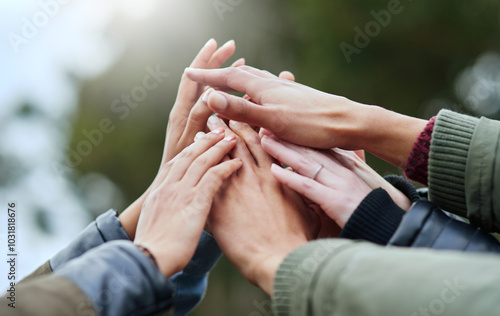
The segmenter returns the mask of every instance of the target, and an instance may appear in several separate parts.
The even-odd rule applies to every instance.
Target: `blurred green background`
[[[379,105],[398,112],[428,119],[444,107],[466,113],[499,118],[500,102],[500,2],[491,0],[391,1],[357,0],[349,1],[314,0],[305,1],[285,0],[177,0],[173,1],[126,1],[130,7],[127,14],[115,10],[99,30],[107,47],[113,52],[106,65],[93,76],[68,76],[76,85],[75,107],[63,118],[68,124],[66,150],[75,149],[85,137],[82,131],[96,129],[103,118],[109,118],[116,127],[78,165],[64,176],[76,186],[75,193],[92,218],[109,208],[122,210],[145,190],[155,176],[161,156],[169,112],[174,102],[180,77],[197,52],[209,38],[214,37],[220,45],[231,39],[236,40],[237,52],[230,62],[245,56],[247,64],[277,73],[283,70],[291,70],[299,82],[330,93],[341,95],[363,103]],[[243,279],[227,260],[222,259],[211,275],[206,299],[191,315],[270,315],[268,297]],[[142,82],[147,67],[157,66],[170,75],[123,119],[112,110],[112,102]],[[346,58],[341,49],[341,43],[355,46],[356,29],[369,34],[362,48]],[[114,189],[93,191],[91,186],[82,186],[81,178],[88,179],[89,175],[102,177]],[[368,163],[382,175],[402,172],[372,156],[368,156]],[[397,4],[399,13],[384,15],[379,12]],[[33,106],[21,99],[18,106],[31,114]],[[99,194],[111,194],[101,203],[95,202]],[[376,16],[385,16],[383,23],[377,21]],[[93,63],[83,58],[80,63]]]

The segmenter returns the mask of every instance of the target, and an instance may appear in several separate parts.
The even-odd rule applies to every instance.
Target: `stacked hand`
[[[134,242],[148,249],[156,259],[159,267],[163,274],[168,277],[181,270],[190,260],[194,253],[211,207],[213,199],[225,180],[241,167],[241,160],[237,158],[219,163],[222,159],[235,145],[235,136],[224,137],[224,129],[217,129],[201,138],[197,143],[185,149],[173,159],[162,166],[158,175],[158,186],[148,196],[143,205]]]
[[[321,207],[322,210],[342,228],[361,202],[373,189],[381,187],[386,190],[400,207],[406,210],[410,207],[410,201],[400,191],[396,189],[374,171],[355,153],[338,149],[332,149],[320,151],[292,144],[278,139],[268,131],[261,131],[263,148],[272,156],[282,163],[291,167],[295,172],[282,168],[274,163],[271,169],[273,175],[282,183],[290,187]]]
[[[237,145],[228,156],[242,159],[243,165],[237,174],[233,175],[215,199],[212,211],[209,217],[209,226],[221,249],[228,258],[250,282],[257,284],[270,294],[272,287],[272,276],[278,268],[284,256],[297,247],[316,237],[320,228],[320,219],[316,212],[307,207],[300,195],[278,182],[268,171],[275,160],[263,150],[258,133],[247,124],[231,121],[228,128],[225,122],[216,116],[212,116],[208,122],[208,129],[213,130],[220,128],[226,129],[228,134],[234,134],[237,138]]]
[[[206,97],[211,90],[205,92],[204,96],[201,95],[207,87],[191,80],[183,73],[175,103],[171,111],[167,128],[165,144],[162,158],[160,168],[180,152],[186,147],[193,143],[193,139],[197,132],[205,129],[207,119],[213,113],[207,106]],[[204,68],[208,69],[221,67],[233,54],[235,50],[235,46],[234,41],[230,41],[217,49],[217,43],[211,38],[200,51],[191,64],[191,67]],[[134,239],[137,224],[143,204],[150,192],[154,191],[161,184],[160,171],[149,188],[132,204],[123,212],[120,215],[120,221],[123,227],[131,239]],[[244,59],[239,59],[232,65],[236,67],[244,64]]]
[[[152,253],[165,276],[169,276],[182,269],[191,259],[204,226],[208,226],[225,254],[248,280],[270,293],[275,273],[285,256],[294,249],[312,239],[336,236],[362,200],[374,188],[383,187],[403,209],[408,209],[409,201],[368,166],[354,152],[329,148],[336,146],[355,149],[361,147],[345,138],[343,132],[356,129],[366,122],[362,109],[370,107],[321,92],[293,82],[293,74],[282,72],[279,77],[244,65],[244,60],[240,59],[231,68],[219,70],[187,70],[181,81],[177,98],[169,118],[164,152],[159,172],[151,185],[142,196],[120,215],[122,225],[135,243],[146,248]],[[219,68],[234,52],[234,42],[228,42],[218,50],[215,41],[210,40],[202,49],[191,64],[193,68]],[[217,116],[211,116],[213,109],[223,117],[247,122],[266,128],[259,133],[250,125],[231,120],[226,122]],[[234,90],[246,93],[242,98],[209,88],[205,83],[222,90]],[[347,119],[353,110],[361,111],[357,121]],[[285,141],[327,149],[319,151]],[[288,165],[292,170],[281,169],[276,163]]]
[[[210,70],[198,69],[187,69],[186,74],[192,80],[228,91],[235,91],[246,93],[250,98],[242,98],[222,92],[213,93],[209,99],[208,106],[222,117],[243,122],[268,129],[280,138],[295,144],[311,147],[326,149],[336,147],[347,149],[364,149],[397,166],[401,166],[406,160],[417,137],[426,125],[426,121],[406,116],[375,106],[364,105],[339,96],[328,94],[303,85],[276,77],[266,72],[247,66]]]

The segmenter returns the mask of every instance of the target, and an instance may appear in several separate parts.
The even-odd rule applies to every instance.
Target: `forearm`
[[[134,240],[138,221],[141,213],[142,206],[147,196],[148,191],[140,197],[124,210],[118,217],[119,220],[123,228],[129,237],[130,240]]]
[[[356,110],[347,115],[346,121],[356,128],[347,130],[346,140],[351,142],[348,146],[365,150],[398,167],[403,168],[412,149],[414,143],[426,125],[427,121],[420,119],[407,116],[376,106],[356,106]]]
[[[494,274],[500,262],[499,257],[486,255],[470,256],[458,253],[399,248],[384,248],[365,243],[358,243],[345,240],[333,239],[313,242],[294,251],[282,263],[275,279],[273,305],[277,315],[415,315],[423,309],[438,308],[441,315],[493,315],[497,309],[496,294],[500,289],[500,277]],[[478,277],[483,273],[488,273],[487,277]]]

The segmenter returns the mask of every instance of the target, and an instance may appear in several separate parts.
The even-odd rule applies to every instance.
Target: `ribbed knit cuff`
[[[404,211],[395,204],[387,192],[381,188],[372,191],[361,203],[347,222],[340,235],[341,238],[366,240],[381,245],[386,245],[398,227],[405,213]]]
[[[436,117],[434,115],[428,122],[424,129],[420,134],[414,144],[405,166],[404,171],[406,177],[411,180],[416,181],[426,186],[428,182],[428,164],[430,145],[431,139]]]
[[[330,257],[353,245],[353,241],[342,239],[323,239],[310,242],[298,248],[287,256],[280,266],[275,277],[272,297],[274,313],[279,316],[284,315],[290,316],[295,315],[308,315],[309,302],[312,295],[311,291],[314,287],[318,273],[321,269],[323,262],[328,262]]]
[[[467,158],[472,137],[475,129],[479,121],[479,119],[447,110],[441,110],[437,116],[432,136],[429,158],[429,175],[428,179],[429,187],[429,198],[441,208],[461,216],[466,216],[465,175]]]
[[[407,180],[404,177],[396,175],[389,175],[384,177],[384,179],[401,192],[413,203],[420,199],[421,198],[418,192],[412,184]]]

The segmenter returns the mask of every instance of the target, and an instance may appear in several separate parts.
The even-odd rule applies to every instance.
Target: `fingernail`
[[[206,103],[207,103],[209,95],[215,90],[213,88],[209,88],[203,95],[202,97],[202,101]]]
[[[212,38],[210,38],[206,43],[204,46],[204,47],[208,46],[211,42],[216,41]]]
[[[236,136],[234,135],[230,135],[228,136],[227,136],[222,140],[226,141],[231,142],[235,140],[236,138]]]
[[[261,142],[269,142],[274,140],[270,137],[266,135],[265,135],[261,138]]]
[[[221,93],[215,92],[214,93],[212,98],[214,99],[211,105],[215,108],[213,109],[217,111],[222,111],[226,110],[228,104],[226,99]]]
[[[271,165],[271,169],[273,170],[277,170],[276,171],[283,168],[281,168],[281,167],[274,163]]]
[[[234,40],[230,40],[226,42],[222,47],[225,47],[233,43],[234,45]]]
[[[206,134],[203,132],[199,132],[195,135],[194,140],[195,142],[203,136]]]
[[[195,70],[195,68],[187,67],[186,67],[184,71],[185,72],[191,71]]]
[[[213,124],[217,124],[219,122],[219,118],[215,115],[211,115],[208,120],[208,123]]]
[[[218,134],[222,134],[226,131],[222,128],[218,128],[213,131],[211,132]]]

